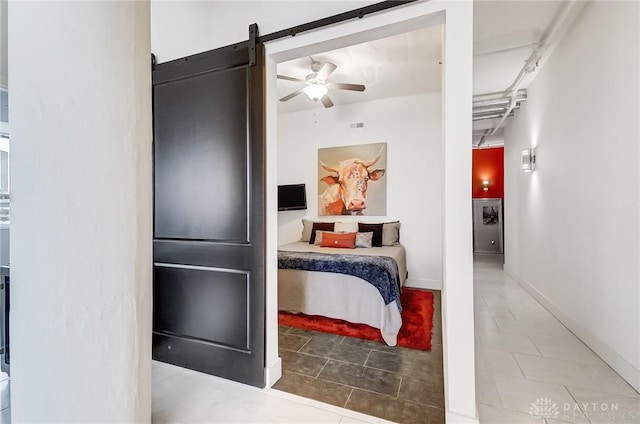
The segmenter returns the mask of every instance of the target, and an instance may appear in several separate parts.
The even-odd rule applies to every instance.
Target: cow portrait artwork
[[[379,181],[385,174],[386,170],[381,164],[386,164],[386,142],[368,145],[358,146],[351,146],[319,150],[319,170],[320,174],[330,173],[320,177],[319,190],[319,215],[386,215],[386,184]],[[367,192],[373,182],[378,182],[379,186],[370,203],[367,198]],[[322,161],[322,151],[330,151],[323,155],[334,159]],[[354,157],[358,150],[364,152],[358,157]],[[371,153],[375,147],[377,153],[365,155],[367,151]],[[321,183],[325,183],[328,187],[324,188]]]

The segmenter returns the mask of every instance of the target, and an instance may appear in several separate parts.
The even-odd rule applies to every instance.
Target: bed
[[[383,340],[390,346],[397,345],[397,335],[402,324],[400,300],[386,303],[380,291],[368,281],[356,276],[332,272],[311,271],[299,269],[278,269],[278,294],[279,310],[310,315],[319,315],[343,320],[354,323],[361,323],[380,329]],[[389,257],[394,259],[397,264],[399,285],[403,285],[407,276],[405,247],[398,245],[355,249],[322,247],[303,241],[299,241],[279,246],[279,252],[306,252],[336,255],[355,255]]]

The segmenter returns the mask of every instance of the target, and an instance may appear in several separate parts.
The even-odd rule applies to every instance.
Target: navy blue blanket
[[[400,290],[398,265],[393,258],[385,256],[378,256],[339,254],[330,254],[311,252],[300,252],[278,251],[278,268],[283,269],[291,269],[338,273],[346,274],[358,277],[372,284],[380,293],[386,304],[395,301],[402,312],[400,301]]]

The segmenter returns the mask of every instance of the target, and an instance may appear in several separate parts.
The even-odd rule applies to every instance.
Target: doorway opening
[[[457,53],[461,64],[465,62],[463,51],[471,46],[455,44],[466,37],[452,37],[453,32],[465,30],[455,25],[456,12],[447,10],[448,6],[429,4],[414,4],[405,8],[385,12],[383,16],[373,16],[369,19],[342,24],[287,39],[266,44],[267,130],[267,162],[279,165],[267,167],[267,184],[269,195],[267,201],[267,355],[268,385],[272,385],[280,377],[277,339],[278,331],[278,270],[277,254],[281,230],[295,235],[301,231],[300,218],[307,216],[305,212],[289,212],[284,231],[278,220],[276,187],[280,184],[296,184],[301,182],[281,180],[278,169],[284,159],[279,144],[280,132],[277,106],[279,97],[277,87],[278,64],[300,58],[308,58],[335,49],[444,24],[446,15],[455,23],[443,27],[445,41],[445,65],[448,51],[451,65],[455,65]],[[475,414],[475,402],[473,390],[473,340],[472,297],[457,289],[472,283],[472,268],[471,245],[471,232],[454,229],[453,221],[460,223],[471,218],[470,211],[447,214],[447,210],[452,211],[459,201],[468,203],[468,192],[464,195],[471,163],[470,149],[454,148],[457,131],[470,134],[470,117],[465,117],[463,103],[470,103],[470,78],[468,85],[449,86],[449,91],[442,96],[442,152],[436,159],[442,163],[442,172],[438,181],[430,181],[429,185],[441,185],[443,201],[437,207],[441,209],[442,236],[441,241],[441,256],[443,288],[443,341],[445,356],[447,341],[469,354],[453,371],[453,356],[445,369],[445,392],[449,398],[446,413],[449,417],[457,415],[474,418]],[[312,159],[305,172],[311,184],[317,184],[317,144],[307,153]],[[443,81],[454,81],[456,72],[466,73],[465,66],[443,66]],[[326,115],[320,108],[311,124],[319,124]],[[456,279],[461,284],[447,291],[447,278]],[[456,333],[447,334],[447,319],[453,327],[461,324]],[[299,134],[299,147],[304,148],[305,132]],[[308,194],[308,198],[316,198],[318,194],[315,187]],[[448,390],[447,385],[460,388],[459,384],[466,386],[464,390]],[[287,160],[299,161],[297,156]],[[462,160],[453,159],[462,154]],[[459,117],[454,124],[454,116]]]
[[[386,302],[371,282],[350,274],[293,269],[278,269],[278,308],[282,321],[279,330],[279,353],[284,374],[273,388],[397,422],[412,422],[418,416],[427,416],[434,422],[444,421],[444,389],[441,320],[442,242],[441,221],[442,199],[442,163],[438,160],[442,155],[442,24],[305,56],[278,64],[278,183],[281,188],[305,186],[307,209],[278,211],[278,247],[283,256],[312,261],[324,254],[336,262],[362,255],[371,267],[379,257],[393,257],[399,270],[397,282],[402,284],[402,317],[395,302]],[[366,241],[349,250],[321,247],[321,237],[341,233],[364,236],[379,224],[392,238],[381,237],[380,245]],[[357,171],[367,173],[367,188],[352,196],[358,200],[346,200],[350,187],[348,181],[335,182],[353,164],[339,165],[353,157],[368,166]],[[315,101],[304,91],[325,69],[328,93]],[[416,169],[434,185],[417,197],[411,192]],[[385,342],[360,339],[370,328],[374,335],[382,334]],[[332,226],[332,231],[314,233],[314,222],[319,227]],[[412,320],[422,320],[415,330],[409,331]],[[425,340],[423,346],[407,343],[413,339]],[[370,325],[360,332],[360,324]]]
[[[504,146],[489,146],[485,148],[474,148],[473,153],[472,175],[473,221],[474,255],[495,255],[495,260],[501,262],[504,252],[504,213],[503,209],[504,185]]]

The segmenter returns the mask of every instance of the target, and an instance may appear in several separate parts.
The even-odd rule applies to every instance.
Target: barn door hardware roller
[[[254,66],[256,63],[256,40],[258,36],[258,24],[254,23],[249,26],[249,66]]]

